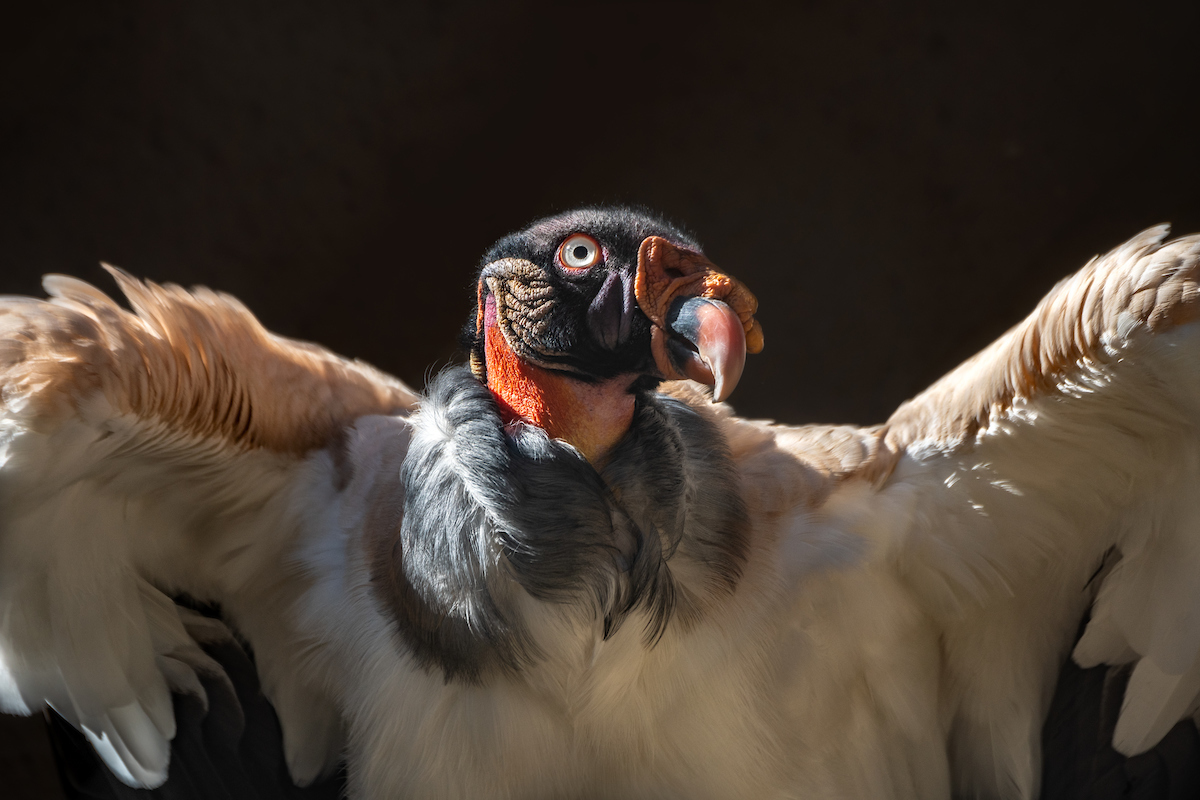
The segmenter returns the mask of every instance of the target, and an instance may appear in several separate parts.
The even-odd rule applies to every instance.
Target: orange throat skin
[[[592,384],[522,361],[509,348],[499,327],[493,323],[486,326],[485,339],[487,385],[500,404],[505,421],[522,418],[544,429],[551,437],[565,441],[575,447],[594,467],[601,467],[614,446],[630,428],[635,410],[635,398],[628,390],[638,375],[622,375],[600,383]]]

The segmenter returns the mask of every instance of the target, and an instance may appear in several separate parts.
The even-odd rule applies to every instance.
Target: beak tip
[[[733,392],[740,381],[742,365],[737,363],[737,359],[730,359],[729,361],[716,369],[711,370],[715,379],[713,383],[713,403],[724,402]],[[742,358],[744,364],[744,352]]]

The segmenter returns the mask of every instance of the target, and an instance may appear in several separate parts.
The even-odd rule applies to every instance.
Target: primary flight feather
[[[147,284],[111,269],[134,311],[74,278],[47,277],[48,300],[0,298],[0,710],[28,715],[48,704],[86,734],[108,766],[132,787],[166,780],[175,725],[171,692],[201,698],[222,672],[201,646],[224,628],[173,603],[174,597],[219,604],[223,618],[252,648],[262,687],[278,713],[290,777],[308,784],[345,762],[352,797],[1035,798],[1040,788],[1040,734],[1058,671],[1086,611],[1091,620],[1073,652],[1078,664],[1134,664],[1113,741],[1123,754],[1143,752],[1197,709],[1200,672],[1200,237],[1166,241],[1166,227],[1148,230],[1056,286],[1030,317],[874,428],[778,425],[740,419],[721,404],[764,339],[750,290],[708,260],[693,237],[651,214],[622,208],[589,208],[545,219],[498,242],[484,258],[466,337],[469,364],[439,373],[422,394],[363,364],[269,333],[230,296]]]

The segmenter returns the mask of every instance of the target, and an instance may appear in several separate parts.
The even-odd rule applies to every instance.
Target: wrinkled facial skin
[[[475,362],[483,363],[483,326],[497,304],[507,304],[511,322],[504,330],[510,345],[521,358],[548,369],[565,372],[589,383],[629,373],[651,375],[657,373],[650,347],[651,322],[637,306],[633,290],[640,244],[648,236],[659,236],[687,249],[699,251],[701,246],[684,231],[648,213],[627,209],[582,209],[566,215],[544,219],[497,242],[484,257],[479,302],[465,332]],[[559,246],[576,233],[588,234],[600,244],[603,259],[588,270],[570,270],[558,261]]]

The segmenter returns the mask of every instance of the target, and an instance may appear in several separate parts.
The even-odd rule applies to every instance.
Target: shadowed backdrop
[[[718,4],[270,3],[216,0],[203,4],[84,4],[52,11],[29,4],[6,26],[0,156],[0,291],[33,293],[43,272],[69,272],[112,286],[96,265],[102,259],[154,280],[205,284],[237,295],[272,328],[369,361],[419,386],[428,368],[455,357],[455,335],[471,304],[471,273],[488,243],[540,215],[591,201],[644,203],[693,228],[715,262],[744,279],[760,298],[768,348],[752,360],[733,402],[744,413],[793,421],[873,422],[1025,314],[1055,280],[1149,224],[1172,220],[1185,231],[1200,228],[1196,8],[982,10],[965,3],[918,11],[886,4],[800,3],[770,7]]]
[[[759,297],[767,349],[752,359],[732,402],[741,413],[793,422],[874,422],[1018,320],[1056,280],[1150,224],[1170,220],[1181,234],[1200,229],[1196,31],[1200,4],[986,9],[981,3],[915,7],[880,3],[800,2],[770,6],[724,3],[265,2],[212,0],[203,4],[93,3],[9,10],[0,37],[0,292],[37,293],[42,272],[67,272],[113,288],[96,264],[103,259],[152,280],[205,285],[237,295],[271,328],[371,362],[419,387],[429,371],[456,358],[456,335],[471,306],[472,274],[487,244],[538,216],[588,202],[646,204],[695,231],[712,260],[744,280]]]

